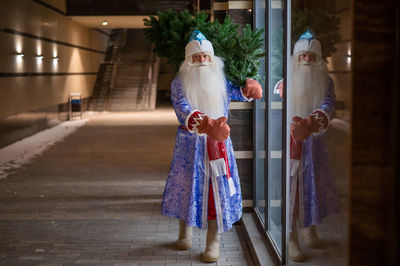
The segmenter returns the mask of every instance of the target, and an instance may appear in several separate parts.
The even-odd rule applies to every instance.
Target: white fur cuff
[[[250,102],[254,100],[254,98],[247,98],[244,94],[243,92],[244,88],[240,88],[240,91],[242,96],[246,101]]]

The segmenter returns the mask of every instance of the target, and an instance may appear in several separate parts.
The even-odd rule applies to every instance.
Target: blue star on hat
[[[190,42],[194,40],[196,40],[200,42],[201,45],[202,41],[207,40],[205,36],[198,30],[194,30],[194,31],[191,36],[190,35],[189,42]]]
[[[309,30],[305,31],[300,37],[299,40],[308,40],[310,42],[312,40],[316,39],[315,36],[315,32],[311,30]]]

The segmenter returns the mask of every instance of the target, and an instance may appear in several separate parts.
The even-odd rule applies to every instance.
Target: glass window
[[[267,237],[282,265],[346,265],[347,260],[348,224],[347,207],[350,153],[351,95],[351,33],[352,9],[350,0],[339,1],[329,0],[324,1],[312,0],[256,0],[255,5],[255,26],[265,30],[266,59],[262,62],[260,73],[263,77],[264,98],[254,103],[255,127],[255,168],[254,191],[255,209],[263,225]]]
[[[255,170],[254,168],[255,178],[254,195],[256,212],[263,223],[265,223],[265,149],[265,101],[267,92],[265,79],[266,75],[265,68],[265,57],[261,62],[259,72],[261,79],[261,83],[264,90],[262,99],[255,101],[254,106],[254,114],[255,128],[254,132],[255,164]],[[258,28],[265,29],[265,12],[266,0],[257,0],[255,3],[255,26]],[[263,35],[265,38],[265,30]]]
[[[284,28],[284,5],[282,0],[260,0],[255,2],[256,17],[255,22],[256,27],[265,29],[266,60],[262,61],[260,69],[260,74],[263,78],[264,98],[255,102],[255,153],[256,157],[255,164],[255,196],[255,209],[264,226],[264,230],[276,253],[277,257],[280,257],[282,252],[282,223],[282,192],[282,167],[285,163],[282,157],[283,146],[283,126],[282,119],[284,108],[282,97],[283,84],[284,52],[283,40]]]
[[[283,106],[281,97],[283,88],[283,53],[285,52],[283,49],[283,20],[284,16],[283,11],[283,1],[269,0],[268,4],[268,88],[267,118],[268,128],[267,137],[268,135],[267,150],[268,157],[267,168],[267,206],[268,210],[267,214],[268,224],[267,231],[275,246],[280,255],[282,251],[282,172],[282,162],[283,141],[282,130],[283,126],[282,122]]]

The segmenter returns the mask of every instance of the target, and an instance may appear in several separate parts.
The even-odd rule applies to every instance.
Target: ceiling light
[[[103,21],[102,24],[103,26],[107,26],[108,25],[108,21]]]
[[[44,56],[43,58],[43,55],[36,55],[36,58],[42,60],[43,60]]]

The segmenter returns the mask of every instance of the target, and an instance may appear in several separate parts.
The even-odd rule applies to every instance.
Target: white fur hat
[[[316,39],[315,40],[315,35],[309,30],[306,31],[306,32],[302,34],[298,41],[295,43],[294,48],[293,54],[297,54],[301,52],[312,52],[320,56],[322,56],[322,51],[320,42]]]
[[[208,41],[205,37],[200,31],[196,30],[195,30],[191,36],[188,43],[185,48],[185,57],[187,57],[197,53],[202,53],[200,52],[211,54],[209,55],[214,55],[214,50],[212,45],[210,41]]]

